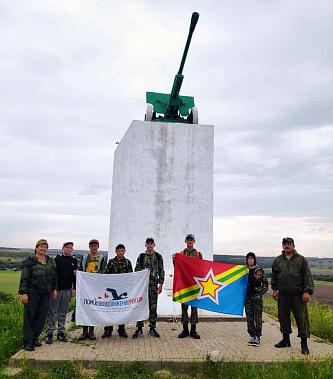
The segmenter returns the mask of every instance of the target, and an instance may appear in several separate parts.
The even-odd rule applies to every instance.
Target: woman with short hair
[[[34,351],[35,347],[43,346],[38,339],[42,331],[47,316],[51,295],[54,300],[57,296],[57,284],[56,265],[55,260],[46,255],[48,248],[48,242],[44,239],[39,239],[36,244],[35,255],[29,257],[23,262],[19,290],[21,296],[21,300],[24,305],[23,336],[24,348],[28,351]]]

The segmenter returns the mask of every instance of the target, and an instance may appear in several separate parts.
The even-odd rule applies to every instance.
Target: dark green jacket
[[[146,269],[146,268],[150,269],[150,276],[149,283],[152,284],[159,284],[157,283],[163,284],[165,275],[163,263],[163,257],[158,252],[154,251],[152,255],[145,253],[141,253],[138,258],[136,264],[135,271],[140,271]]]
[[[56,264],[55,260],[46,255],[46,263],[45,265],[39,262],[36,256],[31,256],[26,259],[23,263],[20,282],[19,290],[19,294],[28,294],[31,292],[43,294],[51,293],[54,289],[58,289],[57,283],[57,279]]]
[[[294,250],[293,256],[288,260],[285,256],[284,250],[274,261],[272,267],[272,273],[271,286],[273,290],[277,290],[282,293],[297,294],[307,292],[312,296],[314,289],[314,284],[308,262],[305,257],[299,254]]]
[[[133,272],[131,261],[123,257],[122,259],[117,259],[119,258],[115,257],[111,259],[110,259],[104,272],[105,274],[109,274],[128,273]]]
[[[254,275],[260,284],[259,286],[252,287],[255,294],[254,296],[259,295],[257,296],[261,296],[263,295],[267,292],[268,288],[268,282],[267,277],[263,269],[258,265],[256,265],[254,271]]]

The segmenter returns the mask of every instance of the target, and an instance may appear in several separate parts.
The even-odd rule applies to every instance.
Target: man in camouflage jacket
[[[272,275],[271,286],[273,290],[273,298],[278,301],[278,313],[280,325],[280,329],[283,334],[283,339],[274,346],[278,348],[291,347],[289,335],[292,333],[291,325],[290,312],[294,315],[298,328],[298,335],[301,339],[301,350],[302,354],[309,354],[309,350],[307,344],[307,340],[310,336],[310,327],[307,307],[307,303],[314,290],[314,284],[308,262],[302,255],[298,254],[295,248],[294,239],[287,237],[282,240],[283,253],[275,259],[272,266]]]
[[[128,273],[133,272],[132,265],[130,261],[124,257],[126,250],[124,244],[118,244],[115,250],[116,256],[108,261],[107,267],[104,272],[106,274],[115,274]],[[113,326],[104,326],[104,332],[102,336],[103,339],[112,336]],[[118,332],[119,336],[123,338],[127,338],[128,336],[125,329],[125,324],[123,324],[118,326]]]
[[[149,302],[149,325],[150,329],[149,334],[157,338],[161,338],[160,337],[156,330],[157,312],[157,302],[158,296],[162,291],[164,280],[165,275],[163,263],[163,256],[154,250],[155,244],[153,237],[147,237],[145,245],[146,249],[146,253],[141,253],[138,258],[136,264],[135,271],[141,271],[146,269],[150,269],[149,286],[148,292]],[[143,333],[142,329],[144,325],[143,321],[139,321],[137,324],[137,329],[132,338],[139,338]]]
[[[196,339],[200,339],[200,335],[196,332],[196,325],[198,322],[198,312],[196,307],[191,306],[191,315],[190,320],[188,316],[188,311],[189,305],[185,304],[181,304],[182,315],[181,318],[181,322],[183,326],[183,330],[178,336],[178,338],[184,338],[190,336]],[[193,234],[187,234],[185,238],[185,242],[187,247],[179,253],[182,255],[200,259],[202,259],[202,254],[194,248],[195,239]],[[176,253],[172,255],[173,263],[174,263]],[[189,321],[191,325],[191,329],[190,333],[188,327]]]

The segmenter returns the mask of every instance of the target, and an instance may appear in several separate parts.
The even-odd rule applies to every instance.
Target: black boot
[[[301,353],[305,355],[308,355],[309,353],[308,345],[307,344],[307,338],[301,338]]]
[[[188,324],[183,324],[183,330],[178,336],[178,338],[184,338],[189,336],[189,331]]]
[[[104,332],[101,337],[102,339],[111,337],[113,330],[113,326],[105,326],[104,328]]]
[[[83,326],[83,331],[81,335],[78,339],[81,340],[85,340],[88,336],[88,328],[87,326]]]
[[[68,342],[68,340],[64,333],[62,332],[58,332],[57,336],[57,340],[61,341],[62,342]]]
[[[120,325],[118,328],[118,333],[120,337],[124,338],[128,338],[128,336],[126,332],[125,327],[124,325]]]
[[[200,335],[196,332],[196,324],[191,324],[191,327],[190,336],[194,338],[195,339],[200,339]]]
[[[45,339],[46,344],[52,344],[53,342],[53,335],[54,334],[50,333],[48,335],[47,333],[46,341]]]
[[[285,333],[283,333],[283,338],[279,343],[275,344],[276,349],[277,348],[280,348],[291,347],[290,338],[289,334]]]
[[[89,334],[88,336],[89,340],[96,340],[96,337],[94,333],[94,326],[90,326],[89,329]]]
[[[138,338],[143,334],[142,327],[137,327],[137,329],[134,334],[133,337],[134,339]]]

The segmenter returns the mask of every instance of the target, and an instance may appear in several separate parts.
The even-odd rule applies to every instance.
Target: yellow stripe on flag
[[[198,293],[195,294],[184,298],[183,298],[179,300],[176,301],[179,303],[184,303],[192,300],[197,299],[198,295]]]
[[[236,265],[236,266],[215,276],[215,279],[218,280],[222,279],[224,277],[229,275],[243,267],[245,266],[243,265]]]
[[[176,297],[180,296],[181,295],[191,291],[199,288],[199,285],[197,284],[194,285],[189,287],[187,287],[173,294],[173,298]]]

